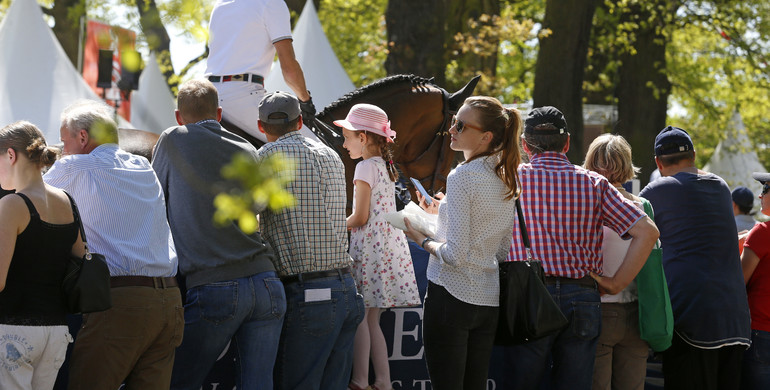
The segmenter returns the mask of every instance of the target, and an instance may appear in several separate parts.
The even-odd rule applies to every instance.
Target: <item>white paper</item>
[[[403,219],[407,217],[415,229],[430,237],[434,237],[436,233],[437,215],[428,213],[413,202],[409,202],[402,211],[391,213],[385,213],[384,218],[395,227],[402,230],[407,230]]]
[[[305,292],[305,302],[309,302],[326,301],[331,300],[331,288],[323,288],[321,289],[307,289],[303,292]]]

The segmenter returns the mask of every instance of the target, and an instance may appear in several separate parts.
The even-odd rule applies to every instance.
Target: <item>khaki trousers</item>
[[[184,322],[183,309],[179,288],[120,287],[111,289],[113,307],[106,311],[83,315],[82,327],[77,334],[70,363],[69,380],[69,390],[117,389],[125,382],[124,390],[169,390],[175,350],[182,342]]]
[[[629,303],[602,303],[602,328],[597,346],[592,386],[593,390],[643,390],[646,373],[646,363],[649,352],[649,345],[640,338],[638,311],[638,302]]]

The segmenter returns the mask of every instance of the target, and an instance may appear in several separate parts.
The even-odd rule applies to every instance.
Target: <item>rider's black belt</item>
[[[218,76],[208,76],[208,80],[212,82],[244,81],[249,82],[260,84],[264,86],[264,78],[258,75],[245,73],[245,74],[232,75]]]

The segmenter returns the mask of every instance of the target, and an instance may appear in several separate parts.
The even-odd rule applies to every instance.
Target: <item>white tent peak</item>
[[[749,138],[740,113],[735,111],[726,130],[726,138],[719,143],[709,161],[703,169],[722,177],[727,183],[731,190],[738,186],[745,186],[757,194],[761,189],[761,185],[751,177],[752,172],[767,172],[760,162],[757,154]]]
[[[165,78],[161,72],[154,51],[149,58],[139,80],[139,89],[131,94],[131,121],[134,126],[139,129],[159,134],[169,127],[177,125],[174,112],[176,107],[175,100],[169,89]]]
[[[292,33],[296,58],[302,67],[308,89],[311,93],[315,106],[319,112],[325,107],[349,92],[353,91],[355,87],[334,53],[324,32],[312,1],[307,1]],[[265,81],[265,90],[270,91],[280,90],[290,92],[292,91],[284,81],[278,60],[273,63],[270,73]]]
[[[72,64],[44,19],[42,11],[36,0],[15,0],[11,4],[0,26],[0,116],[0,127],[19,120],[27,120],[39,126],[49,144],[57,144],[59,139],[60,117],[62,110],[78,99],[86,99],[101,100],[85,82]]]

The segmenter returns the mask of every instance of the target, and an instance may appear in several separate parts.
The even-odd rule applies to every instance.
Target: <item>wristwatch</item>
[[[425,248],[426,243],[430,241],[434,241],[431,237],[427,237],[422,241],[421,246],[424,250]]]

